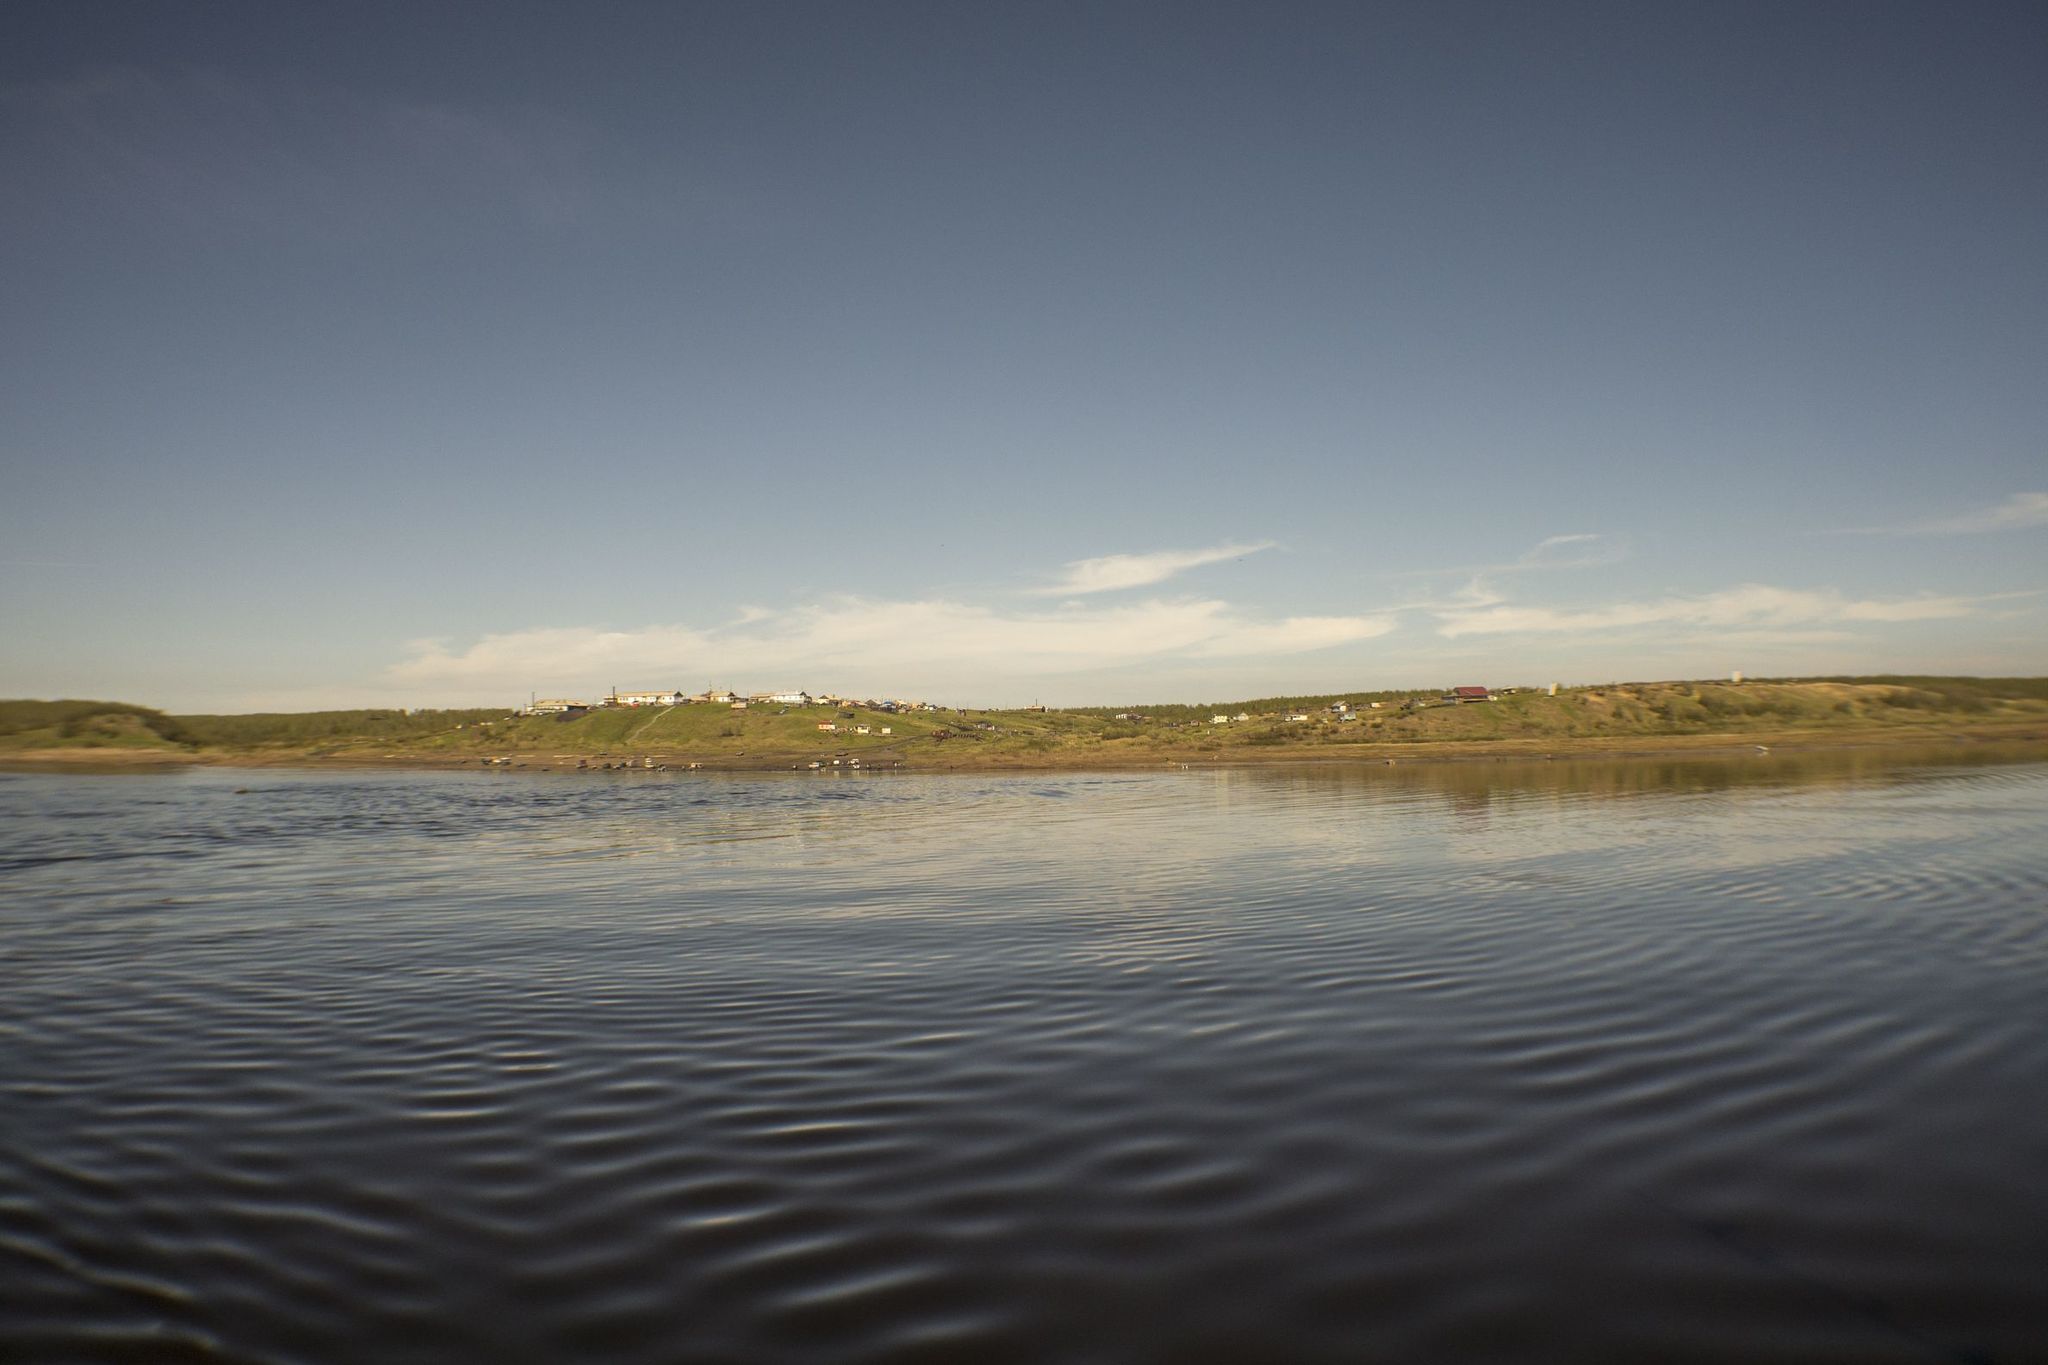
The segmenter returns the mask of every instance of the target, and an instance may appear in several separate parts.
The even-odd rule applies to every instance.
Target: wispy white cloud
[[[1497,580],[1510,579],[1522,574],[1601,567],[1621,562],[1630,556],[1630,546],[1624,538],[1604,533],[1582,532],[1549,536],[1515,559],[1496,563],[1411,571],[1404,577],[1445,579],[1460,575],[1467,581],[1450,591],[1447,597],[1428,597],[1402,603],[1396,610],[1432,610],[1466,612],[1507,602],[1508,596]]]
[[[1494,572],[1587,568],[1616,563],[1628,556],[1628,546],[1620,537],[1600,533],[1574,533],[1549,536],[1511,564],[1495,567]]]
[[[1055,584],[1030,591],[1037,596],[1075,596],[1154,585],[1193,568],[1242,557],[1274,548],[1274,541],[1242,543],[1228,543],[1200,550],[1172,550],[1141,554],[1119,554],[1072,561],[1065,565],[1062,578]]]
[[[480,223],[552,231],[575,226],[595,208],[601,144],[586,128],[537,106],[495,107],[424,101],[305,79],[252,78],[215,71],[110,67],[60,79],[0,85],[0,117],[10,132],[0,143],[0,173],[28,190],[0,209],[0,225],[13,221],[59,226],[127,221],[207,235],[340,240],[442,228],[472,232]]]
[[[1444,578],[1460,576],[1481,582],[1490,577],[1540,571],[1588,568],[1617,563],[1629,557],[1630,547],[1626,538],[1608,533],[1579,532],[1548,536],[1516,558],[1495,562],[1409,571],[1403,576]]]
[[[2048,492],[2022,491],[2010,495],[1997,504],[1951,516],[1882,527],[1846,528],[1837,534],[1917,536],[1986,534],[2048,526]]]
[[[1854,624],[1909,622],[1973,616],[1997,598],[1925,595],[1886,599],[1853,599],[1834,589],[1790,589],[1761,584],[1746,584],[1701,595],[1673,596],[1580,608],[1559,608],[1498,603],[1466,609],[1454,607],[1437,611],[1439,633],[1449,637],[1515,633],[1586,633],[1649,628],[1773,629]]]
[[[872,686],[886,690],[968,685],[986,689],[1007,679],[1038,678],[1143,664],[1300,654],[1372,638],[1394,629],[1393,618],[1381,616],[1257,619],[1216,600],[1155,600],[1101,607],[1075,605],[1035,612],[1009,611],[952,600],[897,601],[844,597],[769,614],[754,612],[720,626],[648,625],[618,631],[586,626],[535,629],[488,635],[462,648],[440,641],[416,641],[410,656],[386,670],[390,682],[424,689],[458,684],[470,691],[521,694],[534,687],[589,688],[610,681],[665,686],[713,681],[735,685]]]

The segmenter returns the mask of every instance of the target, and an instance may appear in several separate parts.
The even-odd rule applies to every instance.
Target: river
[[[373,773],[212,769],[128,776],[0,775],[0,1357],[12,1360],[825,1362],[830,1361],[2048,1361],[2048,764],[1957,751],[1034,775]]]

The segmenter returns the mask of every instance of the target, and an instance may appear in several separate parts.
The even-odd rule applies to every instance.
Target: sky
[[[186,712],[490,704],[630,689],[795,688],[977,705],[1150,703],[1423,686],[1892,672],[2048,675],[2048,8],[2037,4],[621,4],[16,2],[0,52],[0,695],[122,699]]]

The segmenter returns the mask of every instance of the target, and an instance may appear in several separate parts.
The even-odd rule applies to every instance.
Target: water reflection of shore
[[[1407,792],[1483,803],[1502,796],[1520,800],[1535,792],[1591,798],[1716,792],[1749,787],[1833,787],[1884,781],[1917,782],[1942,769],[1973,769],[2048,760],[2048,749],[2037,743],[1953,743],[1665,757],[1510,759],[1380,764],[1338,764],[1237,770],[1244,780],[1260,785],[1353,796]]]

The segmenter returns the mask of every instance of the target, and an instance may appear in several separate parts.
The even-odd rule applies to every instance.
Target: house
[[[867,735],[871,733],[871,728],[867,725],[857,725],[855,728],[855,733],[861,735]]]
[[[749,708],[750,703],[745,700],[734,700],[729,703],[729,709],[734,710],[745,710]]]
[[[1291,723],[1299,723],[1306,722],[1311,718],[1305,713],[1296,713],[1290,714],[1285,718]]]
[[[1211,724],[1219,725],[1231,723],[1229,716],[1222,714],[1212,716]]]
[[[528,714],[536,715],[563,714],[571,712],[581,714],[589,710],[589,703],[580,700],[564,699],[541,699],[533,701],[527,710]]]
[[[892,727],[888,726],[882,726],[879,730],[879,734],[886,736],[892,734]]]
[[[1458,703],[1479,702],[1491,701],[1493,698],[1488,688],[1481,686],[1460,686],[1454,688],[1447,698]]]
[[[836,733],[838,729],[836,722],[825,721],[817,723],[817,731],[825,733]]]
[[[1233,719],[1238,722],[1247,722],[1252,718],[1248,713],[1240,712]]]
[[[673,706],[683,702],[686,696],[679,691],[614,693],[609,700],[610,704],[625,707],[658,706]]]
[[[1345,701],[1341,701],[1331,704],[1327,709],[1332,713],[1341,715],[1351,710],[1351,706],[1349,702]]]
[[[810,695],[801,691],[770,694],[766,699],[769,703],[789,705],[809,705],[812,701]]]

